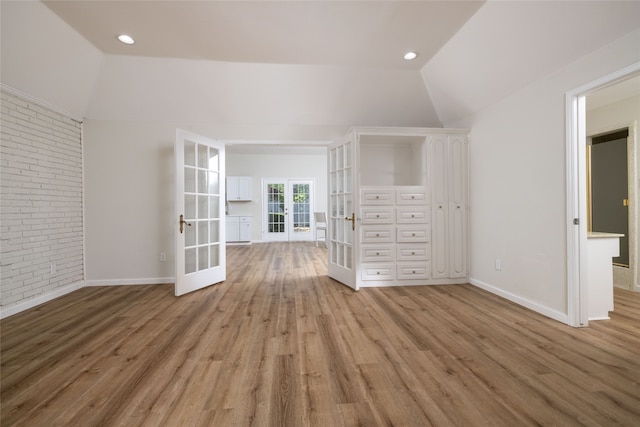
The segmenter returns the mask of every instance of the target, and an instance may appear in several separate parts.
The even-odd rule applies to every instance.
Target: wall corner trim
[[[1,82],[0,83],[0,90],[4,91],[9,94],[16,96],[24,100],[38,105],[70,119],[78,123],[83,123],[83,118],[76,115],[56,106],[45,101],[13,87]]]
[[[18,303],[19,304],[12,305],[5,307],[0,307],[0,320],[39,305],[57,298],[82,288],[85,286],[85,282],[80,281],[75,283],[74,283],[45,294],[40,295],[32,299]]]
[[[469,283],[479,288],[504,298],[515,303],[552,319],[568,325],[568,315],[551,309],[547,307],[500,289],[494,286],[476,279],[470,278]]]
[[[169,284],[173,285],[175,282],[175,277],[158,277],[154,278],[126,279],[107,279],[87,280],[84,285],[88,287],[103,286],[117,286],[140,285],[154,285]]]

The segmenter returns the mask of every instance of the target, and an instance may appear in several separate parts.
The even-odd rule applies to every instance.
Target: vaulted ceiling
[[[326,139],[335,137],[352,125],[400,126],[442,126],[478,111],[521,87],[640,27],[640,2],[582,1],[529,2],[429,1],[10,1],[2,0],[1,78],[4,85],[49,103],[79,118],[111,120],[153,120],[181,123],[211,123],[237,138],[294,139]],[[137,42],[129,47],[116,41],[117,34],[130,33]],[[407,62],[401,57],[409,50],[418,52],[418,58]]]

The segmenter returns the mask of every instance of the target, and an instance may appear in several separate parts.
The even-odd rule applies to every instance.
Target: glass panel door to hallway
[[[263,199],[264,225],[265,223],[264,241],[313,241],[312,217],[314,196],[313,191],[313,180],[273,179],[264,179],[263,184],[264,195]]]

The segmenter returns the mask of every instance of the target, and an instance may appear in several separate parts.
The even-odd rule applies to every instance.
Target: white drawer
[[[371,226],[361,227],[362,233],[362,237],[361,241],[364,243],[394,243],[394,227],[390,226],[384,227],[385,226],[375,227]]]
[[[361,216],[363,224],[393,224],[395,221],[395,213],[393,208],[389,207],[367,207],[362,209],[362,214]]]
[[[397,260],[400,261],[425,260],[429,260],[431,256],[431,248],[429,244],[401,244],[397,246]]]
[[[396,232],[396,241],[400,243],[426,242],[430,241],[430,227],[426,226],[398,226]]]
[[[426,207],[405,207],[397,209],[397,223],[431,223],[431,210]]]
[[[395,259],[395,245],[378,245],[374,246],[368,245],[363,245],[361,253],[363,262],[394,261]]]
[[[397,266],[397,277],[399,280],[408,279],[428,279],[430,276],[430,262],[425,262],[423,263],[399,264]]]
[[[424,205],[428,204],[428,191],[422,187],[418,187],[414,189],[398,190],[396,196],[396,204],[401,205]]]
[[[392,189],[385,190],[381,189],[361,189],[361,205],[392,205],[394,201],[394,190]]]
[[[361,276],[362,280],[393,280],[395,277],[395,264],[363,264],[361,268]]]

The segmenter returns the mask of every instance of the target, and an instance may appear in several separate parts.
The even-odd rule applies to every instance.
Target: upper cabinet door
[[[228,176],[227,179],[227,201],[251,201],[252,199],[251,188],[252,190],[252,178],[248,176]]]
[[[448,176],[449,204],[456,206],[466,206],[467,202],[467,181],[468,157],[467,140],[466,136],[458,135],[449,137],[448,152],[448,160],[449,170]]]
[[[431,183],[433,208],[437,208],[441,205],[445,205],[448,201],[447,177],[448,149],[448,137],[445,135],[436,135],[431,138],[430,147]]]

